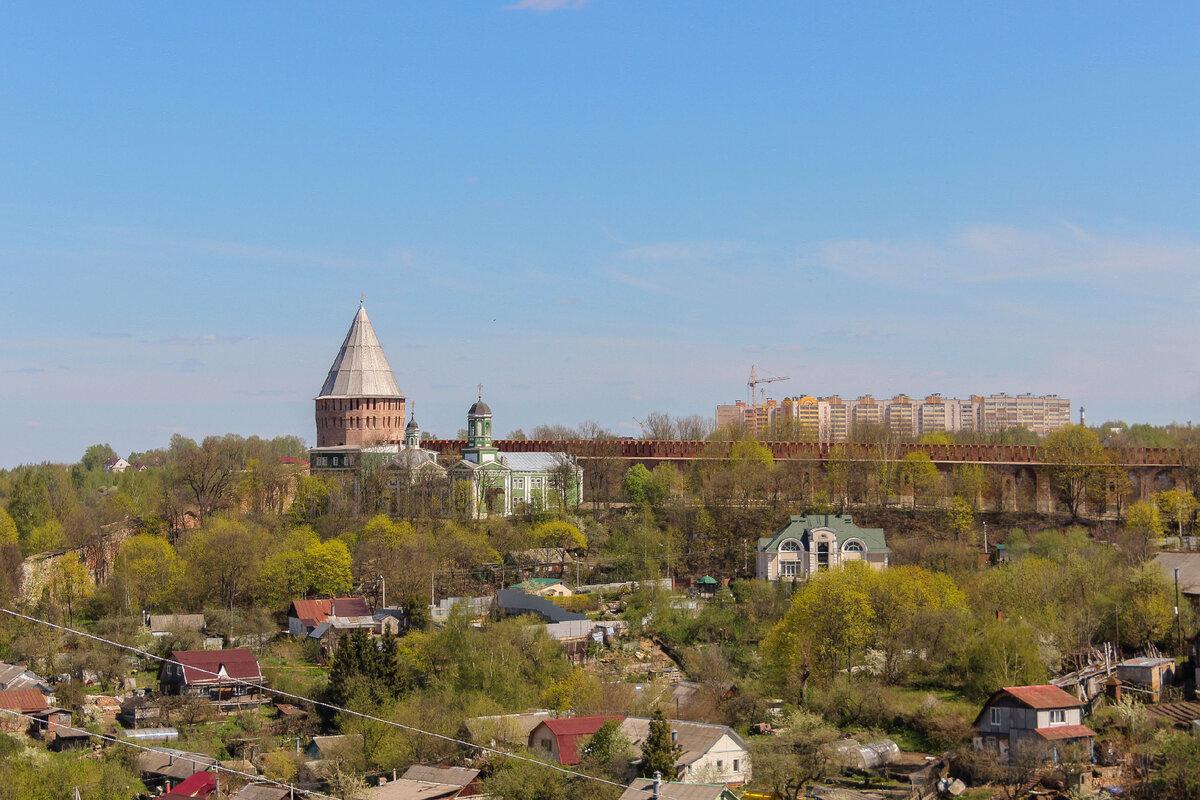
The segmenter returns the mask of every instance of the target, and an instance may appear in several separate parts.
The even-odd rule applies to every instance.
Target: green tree
[[[1172,489],[1157,493],[1156,499],[1159,506],[1170,519],[1177,524],[1178,535],[1182,538],[1184,525],[1189,522],[1197,507],[1197,500],[1193,493],[1184,489]]]
[[[1155,565],[1147,564],[1135,571],[1125,584],[1122,601],[1119,605],[1120,633],[1124,642],[1134,647],[1144,647],[1152,643],[1163,641],[1169,635],[1174,619],[1173,587]]]
[[[979,464],[968,463],[956,466],[952,472],[952,480],[955,494],[967,500],[973,510],[978,512],[980,499],[986,495],[991,485],[991,480],[986,468]]]
[[[329,480],[318,476],[302,475],[296,478],[295,491],[292,502],[288,510],[288,515],[294,523],[312,523],[329,512],[332,491]]]
[[[654,505],[658,498],[654,479],[652,473],[644,464],[636,463],[627,470],[622,485],[622,492],[629,501],[636,504]]]
[[[66,533],[63,525],[56,519],[52,518],[34,528],[25,539],[23,549],[25,553],[30,555],[64,549],[67,545]]]
[[[808,789],[814,783],[827,779],[838,772],[838,766],[834,760],[831,745],[841,737],[839,731],[817,714],[803,710],[792,712],[780,726],[781,732],[778,736],[757,737],[753,740],[752,759],[755,783],[769,787],[779,800],[800,800],[808,795]]]
[[[309,588],[312,593],[321,596],[331,596],[344,595],[352,589],[353,581],[351,570],[351,555],[345,544],[337,538],[310,545],[305,551],[305,567],[308,577]]]
[[[484,787],[487,795],[502,800],[563,800],[572,796],[569,780],[565,773],[551,768],[526,761],[504,759],[485,780]]]
[[[1047,668],[1042,660],[1035,630],[1027,623],[1004,620],[993,620],[982,626],[967,652],[964,673],[967,679],[967,689],[976,697],[987,697],[998,687],[1040,684],[1047,678]]]
[[[660,708],[656,708],[650,720],[648,733],[642,745],[640,771],[644,777],[653,777],[657,773],[667,780],[674,780],[676,776],[676,763],[683,750],[673,739],[671,726]]]
[[[955,495],[950,502],[950,506],[947,511],[947,520],[951,530],[957,540],[968,543],[974,543],[975,537],[975,521],[974,512],[970,503],[963,496]]]
[[[551,520],[539,524],[532,530],[532,535],[539,547],[557,547],[569,549],[587,549],[587,538],[577,525],[565,520]]]
[[[1127,514],[1124,527],[1130,531],[1143,534],[1152,538],[1161,538],[1166,530],[1159,507],[1156,503],[1146,500],[1141,500],[1130,505]]]
[[[182,541],[181,552],[185,562],[185,575],[195,605],[214,600],[231,612],[236,605],[251,601],[257,587],[258,573],[270,548],[271,537],[264,529],[243,520],[218,517],[209,521],[205,526],[188,534]]]
[[[1078,425],[1068,425],[1054,431],[1045,437],[1041,450],[1041,458],[1052,484],[1074,520],[1078,519],[1081,508],[1087,498],[1103,495],[1107,478],[1111,469],[1108,454],[1094,430]]]
[[[911,489],[915,499],[932,499],[941,483],[941,476],[936,466],[928,454],[923,451],[913,451],[905,454],[897,468],[897,476],[902,486]]]
[[[12,517],[5,508],[0,507],[0,547],[19,544],[19,533],[15,522]]]
[[[11,484],[7,510],[12,517],[23,541],[36,528],[56,517],[51,503],[48,479],[44,470],[37,468],[24,468],[17,470]]]
[[[49,571],[48,588],[51,602],[64,616],[68,623],[74,620],[74,616],[80,605],[94,593],[95,586],[91,575],[76,552],[70,551],[55,559]]]
[[[632,743],[622,732],[618,720],[607,720],[584,744],[582,751],[581,768],[590,773],[597,773],[615,780],[624,781],[627,776],[628,767],[634,756],[634,749]]]
[[[792,605],[763,641],[762,652],[768,668],[778,682],[786,686],[797,681],[801,697],[806,695],[809,676],[815,673],[829,677],[852,660],[852,653],[863,649],[873,637],[875,612],[869,591],[870,568],[862,564],[850,563],[840,570],[821,572],[809,579],[795,594]]]
[[[174,597],[178,582],[183,573],[183,564],[176,551],[166,539],[156,536],[142,534],[131,537],[122,542],[114,563],[110,589],[125,611],[159,610],[167,607]]]
[[[1200,798],[1200,737],[1183,732],[1173,731],[1162,735],[1158,743],[1154,769],[1147,783],[1145,798],[1177,798],[1189,800]]]
[[[87,471],[92,472],[102,469],[105,463],[110,460],[119,458],[116,452],[108,443],[91,445],[85,451],[80,461],[80,465]]]

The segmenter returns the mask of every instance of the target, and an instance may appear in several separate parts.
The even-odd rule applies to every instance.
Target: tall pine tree
[[[642,745],[642,753],[641,774],[646,777],[653,777],[657,772],[666,780],[674,780],[676,776],[676,763],[683,750],[673,740],[671,727],[660,707],[654,713],[650,721],[648,734]]]

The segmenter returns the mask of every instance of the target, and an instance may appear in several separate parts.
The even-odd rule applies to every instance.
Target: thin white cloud
[[[544,13],[567,10],[575,10],[583,8],[587,5],[588,0],[519,0],[503,7],[506,11],[528,11]]]
[[[618,269],[609,269],[606,274],[609,278],[617,283],[651,293],[656,294],[670,294],[671,292],[668,288],[643,278]]]
[[[621,254],[624,259],[642,262],[661,262],[700,261],[730,256],[739,252],[740,248],[736,243],[723,241],[677,241],[653,243],[626,248]]]
[[[1028,229],[998,225],[971,225],[938,240],[837,240],[823,243],[808,260],[851,276],[873,281],[911,285],[913,281],[941,281],[953,283],[991,283],[1016,280],[1078,283],[1152,277],[1161,278],[1184,278],[1193,276],[1200,265],[1200,242],[1190,239],[1094,233],[1075,225],[1066,224],[1051,229]]]

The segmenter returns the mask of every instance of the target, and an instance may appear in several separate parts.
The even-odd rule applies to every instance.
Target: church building
[[[467,415],[467,440],[459,461],[448,468],[439,462],[439,451],[423,448],[421,432],[413,413],[405,424],[405,410],[410,405],[401,391],[362,302],[315,402],[317,445],[309,451],[311,472],[354,476],[367,465],[383,466],[393,473],[390,484],[398,491],[408,484],[419,483],[428,489],[441,485],[448,507],[456,507],[473,517],[506,516],[525,510],[578,505],[583,499],[582,470],[574,457],[564,452],[503,452],[493,444],[492,409],[482,400],[482,387]]]
[[[469,487],[469,496],[455,496],[455,503],[466,502],[473,517],[508,516],[524,507],[534,508],[569,507],[582,502],[582,471],[575,459],[566,452],[502,452],[492,444],[492,409],[482,400],[482,389],[467,415],[467,445],[462,451],[462,459],[448,470],[451,479],[457,487]]]

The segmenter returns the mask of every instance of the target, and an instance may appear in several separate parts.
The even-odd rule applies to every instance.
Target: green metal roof
[[[771,536],[760,538],[756,549],[761,552],[774,552],[785,539],[793,539],[806,542],[808,532],[814,529],[825,528],[835,531],[840,542],[850,538],[857,538],[863,541],[868,552],[888,552],[884,530],[880,528],[861,528],[854,524],[850,515],[818,514],[792,516],[787,523]]]
[[[512,588],[527,589],[535,589],[544,588],[562,583],[562,579],[545,577],[533,577],[514,585]]]
[[[711,576],[705,575],[697,581],[698,584],[709,585],[714,585],[719,584],[717,580]]]

